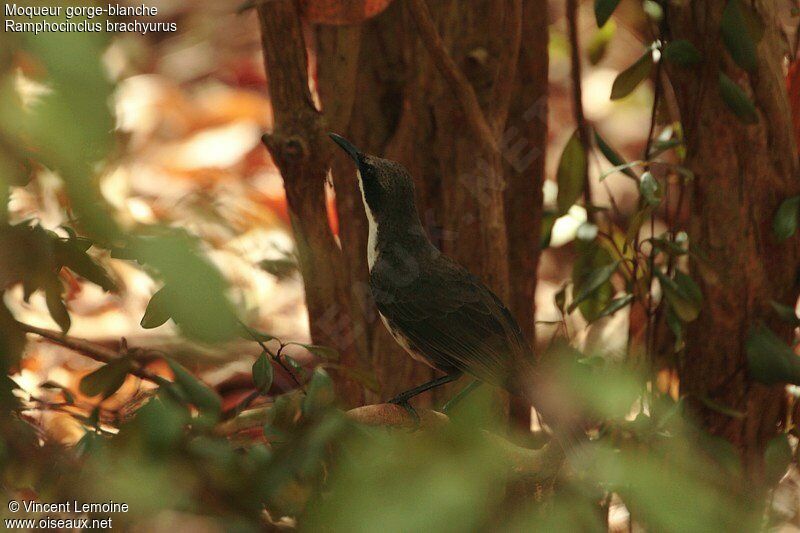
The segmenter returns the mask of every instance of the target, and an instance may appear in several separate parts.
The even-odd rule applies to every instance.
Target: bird
[[[408,401],[420,393],[456,380],[466,374],[531,400],[530,386],[535,380],[532,350],[516,320],[497,295],[465,268],[441,252],[430,240],[421,222],[415,200],[414,183],[408,171],[397,162],[363,153],[344,137],[329,132],[331,139],[353,159],[369,228],[367,251],[370,290],[381,320],[396,341],[411,357],[445,374],[402,393],[388,401],[414,411]]]

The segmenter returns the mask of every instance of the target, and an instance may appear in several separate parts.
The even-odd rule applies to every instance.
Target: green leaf
[[[135,429],[141,433],[149,450],[158,453],[163,453],[176,447],[181,440],[185,433],[184,426],[189,421],[186,409],[172,401],[154,397],[138,410],[134,419]]]
[[[710,409],[719,413],[724,414],[730,417],[734,418],[741,419],[745,418],[746,414],[745,413],[724,405],[709,398],[704,396],[699,396],[698,398],[704,405]]]
[[[660,282],[665,297],[671,308],[680,319],[684,322],[690,322],[696,319],[699,314],[702,303],[702,294],[696,283],[687,275],[679,271],[675,272],[675,278],[671,279],[657,268],[653,270]]]
[[[617,100],[627,96],[643,81],[649,76],[653,65],[652,51],[648,49],[636,62],[618,75],[613,84],[610,96],[611,100]]]
[[[783,321],[795,327],[800,326],[800,319],[797,315],[794,307],[782,304],[774,301],[770,301],[770,304],[782,321]]]
[[[11,368],[19,363],[20,358],[27,344],[26,334],[19,328],[18,323],[13,315],[0,298],[0,355],[0,371],[2,371],[2,376],[6,377],[6,383],[8,380],[7,375],[12,373]],[[10,389],[3,386],[3,382],[0,382],[0,408],[10,407],[3,402],[6,400],[11,400]]]
[[[661,203],[661,191],[658,182],[650,171],[646,171],[641,176],[639,189],[642,196],[650,206],[656,207]]]
[[[682,39],[668,43],[662,51],[662,58],[681,67],[689,67],[702,61],[702,55],[690,41]]]
[[[739,0],[729,0],[723,12],[721,27],[722,38],[725,45],[735,62],[742,68],[746,70],[751,71],[755,69],[757,65],[756,48],[754,40],[749,27],[743,14]]]
[[[597,30],[590,39],[587,45],[587,52],[590,64],[596,65],[604,58],[609,44],[613,38],[616,32],[616,25],[613,20]]]
[[[603,27],[608,21],[620,2],[620,0],[595,0],[594,7],[596,20],[598,27]]]
[[[272,364],[266,352],[262,352],[260,356],[257,358],[252,367],[252,376],[257,389],[262,394],[266,394],[269,390],[273,382],[274,374]]]
[[[592,272],[581,282],[579,291],[568,308],[568,313],[572,312],[583,302],[604,284],[606,283],[617,269],[619,262],[617,261],[601,267]]]
[[[326,371],[318,366],[314,371],[309,384],[306,396],[303,403],[303,413],[310,413],[333,404],[335,397],[332,380]]]
[[[766,447],[764,456],[765,470],[765,482],[772,486],[778,483],[786,473],[793,458],[793,452],[787,434],[783,433],[770,440]]]
[[[676,240],[674,241],[666,237],[658,237],[652,239],[653,244],[660,250],[671,256],[681,256],[688,253],[688,249]]]
[[[130,248],[137,260],[156,270],[169,292],[169,297],[162,300],[169,316],[178,326],[183,334],[194,339],[211,343],[229,340],[239,332],[241,327],[233,306],[227,296],[228,284],[217,268],[202,252],[202,246],[197,238],[181,230],[157,227],[149,229],[154,235],[138,236],[130,240]]]
[[[637,176],[631,169],[625,161],[599,134],[595,129],[594,134],[595,140],[601,152],[608,161],[618,170],[630,177],[638,180]]]
[[[644,0],[642,6],[644,11],[649,18],[655,22],[659,22],[663,19],[664,11],[660,4],[653,0]]]
[[[103,398],[107,398],[116,392],[123,384],[127,375],[130,371],[132,367],[132,360],[128,357],[122,357],[102,366],[98,369],[82,378],[79,385],[79,390],[86,396],[93,397],[102,394]]]
[[[141,327],[145,329],[150,329],[158,327],[167,322],[170,318],[167,301],[171,297],[166,286],[160,289],[151,297],[144,314],[140,322]]]
[[[295,359],[288,355],[282,355],[283,360],[293,369],[298,371],[302,373],[304,370],[303,366]]]
[[[720,71],[719,78],[719,84],[720,94],[723,100],[735,115],[745,124],[755,124],[759,120],[756,108],[753,103],[739,86],[725,74]]]
[[[626,294],[626,295],[616,298],[610,301],[606,306],[595,318],[595,320],[608,316],[612,315],[619,310],[630,304],[634,299],[634,295],[630,294]]]
[[[63,286],[57,276],[53,281],[48,283],[45,289],[46,303],[48,311],[53,319],[58,325],[62,332],[66,334],[70,328],[71,324],[71,320],[66,307],[62,299]]]
[[[577,254],[572,270],[572,296],[574,300],[584,292],[584,286],[593,279],[593,274],[598,270],[617,262],[605,247],[601,246],[595,241],[587,241],[575,240],[575,247]],[[582,316],[589,322],[593,321],[597,315],[608,303],[613,298],[614,287],[608,279],[596,289],[590,292],[587,298],[577,305]]]
[[[587,160],[585,150],[580,140],[579,131],[576,129],[565,146],[561,156],[557,172],[557,182],[558,186],[557,203],[558,210],[560,215],[566,214],[569,209],[582,194],[585,184]]]
[[[304,348],[313,354],[323,359],[330,360],[337,360],[339,357],[339,352],[335,349],[331,347],[319,345],[292,342],[286,344],[292,344],[300,346]]]
[[[241,338],[258,342],[268,342],[277,338],[272,335],[267,333],[250,327],[242,324],[240,330],[238,334]]]
[[[287,431],[292,429],[298,422],[304,401],[304,397],[301,392],[297,390],[278,396],[275,400],[272,407],[269,411],[268,421],[264,431],[272,433],[276,430]]]
[[[541,250],[543,250],[549,247],[552,236],[552,230],[558,215],[551,211],[547,211],[542,215],[541,229],[541,233],[539,245]]]
[[[669,328],[672,332],[675,338],[674,349],[675,354],[683,348],[683,324],[671,307],[668,307],[666,313],[666,322]]]
[[[648,156],[651,159],[656,157],[662,153],[673,148],[678,147],[684,145],[682,140],[675,138],[671,138],[673,139],[659,140],[653,143],[651,150]]]
[[[797,230],[798,224],[798,215],[800,212],[800,196],[794,196],[784,200],[781,204],[773,220],[773,233],[780,242],[794,235]]]
[[[56,252],[56,261],[63,266],[68,268],[76,274],[108,291],[112,291],[116,289],[115,283],[108,275],[104,268],[97,263],[86,253],[87,245],[87,240],[76,237],[65,241],[57,241]],[[88,241],[88,245],[91,246],[91,241]]]
[[[762,324],[752,329],[745,343],[749,372],[754,379],[765,384],[787,383],[800,384],[800,360],[788,344],[779,338]]]
[[[636,212],[634,216],[630,219],[626,233],[625,240],[626,238],[626,249],[628,246],[632,247],[635,240],[645,222],[649,219],[654,209],[650,205],[645,205],[642,209]]]
[[[217,416],[221,410],[221,399],[215,392],[185,369],[182,365],[171,359],[166,359],[167,362],[174,375],[175,384],[179,386],[186,395],[190,403],[194,404],[201,412]]]

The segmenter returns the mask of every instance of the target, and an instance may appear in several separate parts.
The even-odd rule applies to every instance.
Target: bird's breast
[[[429,366],[436,368],[434,364],[414,346],[412,342],[380,312],[379,313],[381,320],[394,339],[412,358]]]

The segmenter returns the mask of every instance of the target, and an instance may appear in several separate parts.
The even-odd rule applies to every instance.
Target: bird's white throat
[[[368,221],[368,240],[367,251],[368,267],[371,272],[378,255],[377,246],[377,224],[376,219],[371,209],[366,200],[364,193],[364,187],[360,171],[357,170],[357,174],[359,186],[361,193],[365,211]]]

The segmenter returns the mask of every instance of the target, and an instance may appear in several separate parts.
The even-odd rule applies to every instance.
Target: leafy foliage
[[[586,154],[580,140],[579,132],[576,130],[571,136],[564,148],[560,160],[557,173],[558,192],[557,203],[560,215],[566,213],[582,194],[586,178]]]
[[[617,7],[619,3],[619,0],[595,0],[594,5],[596,20],[598,27],[602,27],[606,24]]]
[[[653,65],[652,50],[647,50],[637,61],[618,75],[613,84],[611,91],[611,100],[617,100],[626,97],[642,82],[650,75]]]
[[[754,104],[740,87],[724,73],[720,72],[719,77],[719,88],[722,99],[731,110],[740,120],[746,124],[753,124],[758,122],[758,115]]]
[[[729,0],[723,12],[721,28],[723,41],[735,62],[742,68],[746,70],[751,71],[755,69],[757,65],[756,52],[755,53],[756,41],[751,34],[750,29],[743,14],[743,7],[740,0]]]
[[[132,360],[128,357],[122,357],[114,361],[108,363],[91,373],[85,376],[80,383],[80,391],[87,396],[96,396],[102,394],[103,398],[107,398],[113,394],[121,387],[132,368]]]
[[[773,231],[777,239],[781,241],[793,236],[797,230],[798,224],[798,217],[800,213],[800,196],[794,196],[784,200],[781,204],[773,220]]]
[[[756,326],[749,334],[746,344],[747,358],[749,370],[754,379],[766,384],[785,383],[800,384],[800,359],[789,346],[772,332],[764,326]]]
[[[675,64],[684,67],[689,67],[702,62],[702,55],[690,41],[682,39],[673,41],[666,45],[662,51],[662,58]]]

